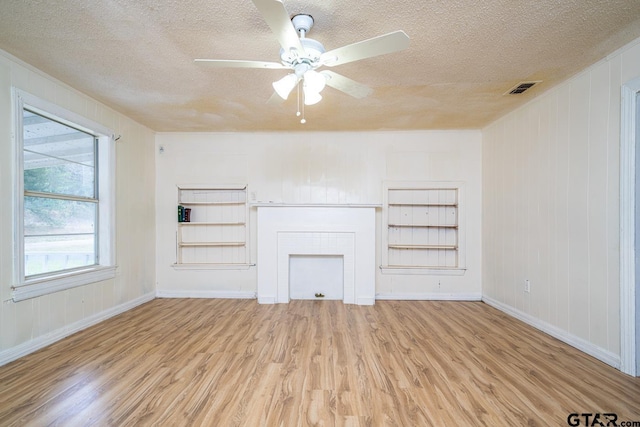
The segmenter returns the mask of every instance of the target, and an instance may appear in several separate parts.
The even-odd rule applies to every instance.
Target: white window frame
[[[84,117],[21,90],[14,88],[12,92],[14,102],[12,138],[15,151],[14,198],[14,273],[12,291],[12,301],[19,301],[113,278],[116,272],[115,255],[115,143],[113,131]],[[99,161],[98,178],[99,197],[98,208],[98,229],[97,264],[81,268],[26,278],[24,260],[24,180],[23,137],[23,112],[24,108],[98,137],[98,157]]]
[[[431,275],[456,276],[464,275],[466,271],[466,240],[465,233],[466,229],[465,222],[465,186],[463,182],[453,181],[387,181],[383,183],[383,212],[381,236],[381,258],[382,264],[379,268],[383,274]],[[389,266],[388,245],[389,202],[388,198],[389,190],[398,189],[449,189],[454,187],[457,191],[458,203],[458,263],[457,267],[437,267],[419,266],[415,267]]]

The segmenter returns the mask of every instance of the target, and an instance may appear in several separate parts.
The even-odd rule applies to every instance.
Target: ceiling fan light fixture
[[[298,82],[298,78],[294,72],[285,76],[279,80],[272,83],[274,90],[282,99],[286,100],[291,92]]]
[[[322,74],[313,70],[309,70],[304,73],[303,77],[303,81],[304,101],[305,105],[313,105],[319,102],[322,98],[320,93],[326,85],[326,77]]]
[[[313,70],[308,70],[310,71],[305,72],[303,77],[304,79],[304,85],[305,93],[308,91],[317,93],[319,94],[324,88],[326,84],[326,79],[324,75],[320,73]]]
[[[275,92],[272,98],[279,98],[286,100],[292,91],[297,87],[298,106],[298,116],[302,106],[302,116],[301,123],[305,123],[304,112],[304,105],[313,105],[323,99],[320,93],[328,83],[331,87],[358,99],[363,98],[371,93],[371,89],[339,74],[326,70],[319,74],[316,70],[324,66],[335,66],[395,52],[405,49],[409,46],[409,37],[402,31],[396,31],[327,51],[319,41],[305,37],[314,25],[313,16],[306,14],[298,14],[291,17],[284,6],[283,0],[252,0],[275,36],[280,46],[280,63],[263,61],[212,59],[195,59],[200,64],[220,68],[236,68],[287,69],[293,72],[272,83]]]
[[[322,100],[322,97],[319,92],[315,92],[308,90],[305,86],[304,91],[304,104],[307,105],[312,105],[316,104]]]

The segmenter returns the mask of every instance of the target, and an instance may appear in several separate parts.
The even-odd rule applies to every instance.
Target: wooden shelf
[[[388,206],[421,206],[432,207],[430,206],[437,207],[456,207],[457,209],[458,204],[456,203],[389,203]]]
[[[190,218],[193,222],[178,222],[176,237],[176,266],[187,265],[210,266],[231,265],[244,266],[249,265],[250,253],[247,241],[248,227],[248,211],[246,197],[246,186],[222,187],[206,187],[198,185],[197,188],[178,186],[178,205],[189,208],[191,212]]]
[[[411,188],[387,188],[387,199],[386,221],[387,229],[387,243],[384,261],[396,268],[411,268],[421,270],[442,268],[449,269],[458,267],[459,219],[458,188],[428,188],[416,186]],[[423,244],[409,243],[418,242]]]
[[[390,244],[387,246],[391,249],[406,249],[410,250],[417,249],[427,249],[425,250],[434,249],[456,250],[459,248],[455,245],[408,245],[394,244]]]
[[[180,206],[181,205],[207,205],[211,206],[220,205],[243,205],[247,203],[243,201],[232,201],[210,202],[195,202],[179,201]]]
[[[173,268],[177,270],[247,270],[250,268],[255,266],[254,264],[238,263],[209,263],[191,262],[178,264],[178,263],[172,265]]]
[[[233,246],[238,247],[245,246],[245,242],[180,242],[178,245],[181,247],[226,247]]]
[[[244,222],[236,222],[232,223],[228,222],[179,222],[178,225],[181,226],[235,226],[246,225],[246,223]]]
[[[446,225],[430,225],[410,224],[388,224],[388,227],[407,228],[458,228],[458,226],[454,224]]]

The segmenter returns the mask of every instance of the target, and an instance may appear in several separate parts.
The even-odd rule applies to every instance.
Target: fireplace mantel
[[[289,292],[289,256],[294,255],[337,255],[343,257],[344,291],[344,302],[351,304],[372,305],[375,301],[375,210],[379,205],[326,205],[261,203],[253,205],[257,207],[257,291],[259,303],[288,303],[290,299]]]

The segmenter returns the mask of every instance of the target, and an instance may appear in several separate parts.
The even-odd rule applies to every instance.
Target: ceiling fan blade
[[[212,67],[221,68],[255,68],[278,69],[287,69],[290,68],[280,63],[259,61],[241,60],[227,60],[205,59],[197,59],[193,60],[198,64]]]
[[[328,70],[324,70],[319,73],[325,76],[327,81],[326,84],[351,96],[358,99],[362,99],[374,92],[371,88],[334,72]]]
[[[303,53],[304,49],[299,39],[296,31],[291,22],[289,15],[284,6],[281,0],[252,0],[254,4],[262,15],[265,21],[275,35],[279,43],[286,52],[293,50]]]
[[[405,49],[409,46],[409,38],[402,30],[397,31],[345,46],[326,52],[321,55],[321,62],[327,66],[334,66],[398,51]]]
[[[277,94],[275,91],[267,101],[266,104],[271,105],[279,105],[283,103],[284,103],[284,99]]]

